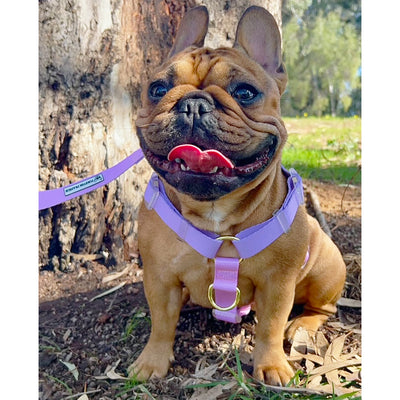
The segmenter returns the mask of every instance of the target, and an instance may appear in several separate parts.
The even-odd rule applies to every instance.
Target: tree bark
[[[54,1],[40,0],[39,8],[39,190],[54,189],[95,174],[118,163],[139,147],[134,125],[142,84],[148,79],[150,70],[160,64],[169,52],[179,22],[187,9],[201,3],[208,7],[210,14],[210,30],[206,44],[212,47],[232,44],[238,19],[249,3],[263,5],[274,14],[280,26],[281,0],[249,1],[232,0],[223,2],[192,0],[60,0]],[[108,264],[123,264],[137,254],[136,233],[136,217],[151,170],[147,162],[143,161],[107,186],[39,213],[39,266],[48,268],[69,269],[70,253],[93,254],[101,252],[109,255]]]

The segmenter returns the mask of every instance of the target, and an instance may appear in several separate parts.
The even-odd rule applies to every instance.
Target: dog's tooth
[[[209,172],[212,173],[216,173],[218,171],[218,167],[216,166]]]
[[[190,170],[191,169],[183,164],[185,163],[181,163],[180,166],[181,170],[184,171],[185,171],[185,172]]]

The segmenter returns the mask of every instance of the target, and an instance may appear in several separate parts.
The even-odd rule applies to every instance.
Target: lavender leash
[[[141,161],[144,157],[142,150],[139,149],[116,165],[102,172],[69,185],[57,189],[44,191],[39,192],[39,210],[49,208],[82,195],[99,188],[109,183],[121,175],[131,167]]]

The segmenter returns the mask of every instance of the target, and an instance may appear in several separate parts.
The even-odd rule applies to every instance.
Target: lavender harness
[[[228,322],[237,323],[241,321],[241,317],[250,311],[250,305],[238,308],[240,297],[240,290],[237,286],[240,261],[255,255],[270,245],[283,234],[288,232],[293,222],[299,206],[304,203],[303,187],[301,178],[293,168],[288,171],[282,166],[283,172],[287,178],[288,192],[283,204],[279,210],[274,213],[273,217],[264,222],[244,230],[233,236],[219,236],[214,233],[198,229],[183,217],[170,201],[167,196],[161,179],[155,174],[151,177],[144,195],[145,204],[149,210],[154,210],[167,225],[183,240],[204,257],[214,259],[215,263],[214,282],[209,286],[208,297],[215,317]],[[107,184],[143,159],[143,153],[140,149],[117,165],[101,173],[67,186],[57,189],[39,192],[39,210],[51,207],[91,191]],[[235,247],[239,254],[240,258],[216,257],[217,253],[224,241],[230,241]],[[307,251],[304,267],[308,260],[309,252]]]

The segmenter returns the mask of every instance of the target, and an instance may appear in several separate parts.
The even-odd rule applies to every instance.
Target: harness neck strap
[[[282,166],[283,172],[287,178],[288,192],[284,202],[280,209],[275,212],[273,217],[264,222],[244,230],[238,233],[232,243],[236,248],[241,258],[249,258],[257,254],[271,244],[283,234],[288,232],[297,212],[298,206],[304,203],[303,187],[301,178],[293,168],[288,171]],[[161,180],[156,174],[153,174],[144,195],[145,203],[149,210],[154,209],[163,221],[183,240],[199,253],[205,257],[210,258],[215,258],[218,251],[222,244],[221,238],[213,232],[201,230],[195,227],[182,216],[168,198]]]

